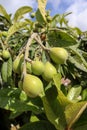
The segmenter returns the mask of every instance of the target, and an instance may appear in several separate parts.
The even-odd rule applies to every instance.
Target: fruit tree
[[[75,27],[70,27],[67,20],[66,16],[71,13],[59,14],[54,15],[56,16],[51,16],[49,10],[46,10],[46,0],[38,0],[38,7],[35,13],[31,6],[24,6],[18,9],[13,16],[7,13],[6,9],[0,4],[0,112],[1,118],[0,127],[1,129],[12,130],[12,128],[22,130],[87,130],[87,32],[82,32],[79,28]],[[24,16],[27,12],[29,14],[29,18]]]

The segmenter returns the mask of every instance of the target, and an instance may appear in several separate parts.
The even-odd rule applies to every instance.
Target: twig
[[[35,35],[37,36],[34,38],[42,48],[44,50],[50,51],[49,50],[49,48],[47,48],[43,45],[39,35]]]
[[[25,59],[28,59],[29,52],[28,54],[29,50],[29,48],[31,44],[33,39],[34,39],[35,36],[36,38],[36,33],[33,33],[31,36],[31,38],[30,36],[26,45],[25,52],[24,61],[23,72],[21,78],[22,80],[23,78],[26,74],[26,64],[27,60]]]

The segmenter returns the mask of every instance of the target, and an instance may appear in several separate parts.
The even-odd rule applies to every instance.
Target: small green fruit
[[[17,56],[15,60],[13,62],[13,71],[18,74],[22,73],[21,72],[21,65],[23,61],[24,55],[20,55],[22,56]]]
[[[38,61],[33,61],[31,65],[31,67],[33,74],[37,75],[41,75],[43,73],[44,69],[44,63],[41,61],[40,61],[36,60]]]
[[[35,17],[35,13],[33,13],[35,12],[31,13],[30,17],[31,15],[31,18],[34,18]]]
[[[3,49],[2,54],[3,59],[8,60],[10,57],[10,52],[8,50],[4,50]]]
[[[28,96],[32,98],[34,98],[40,95],[41,94],[43,94],[43,84],[41,80],[37,77],[33,75],[27,74],[24,76],[23,85],[23,89]]]
[[[52,79],[55,74],[57,74],[57,70],[56,69],[50,62],[46,62],[45,67],[45,69],[42,75],[43,79],[45,79],[47,81],[53,80]]]
[[[64,64],[65,62],[68,58],[68,53],[64,48],[58,47],[54,47],[50,49],[49,53],[51,58],[55,63],[60,64]]]
[[[8,32],[7,31],[3,31],[2,34],[3,36],[7,36],[8,34]]]
[[[47,21],[50,22],[52,21],[52,17],[51,16],[47,16]]]

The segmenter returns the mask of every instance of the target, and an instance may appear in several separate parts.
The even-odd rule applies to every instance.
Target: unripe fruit
[[[20,55],[22,56],[17,56],[15,60],[13,62],[13,71],[18,74],[20,74],[21,70],[21,63],[22,65],[24,55]]]
[[[37,77],[33,75],[27,74],[24,76],[23,85],[23,89],[28,96],[32,98],[34,98],[40,95],[41,94],[43,94],[43,84],[41,80]]]
[[[4,59],[6,60],[10,58],[10,54],[8,50],[3,50],[2,53],[3,60]]]
[[[35,12],[31,13],[30,17],[31,15],[31,18],[34,18],[35,17],[35,13],[33,13]]]
[[[2,34],[3,36],[7,36],[8,34],[8,32],[7,31],[3,31]]]
[[[64,48],[58,47],[54,47],[50,49],[49,53],[51,58],[55,63],[60,64],[64,64],[65,62],[68,58],[68,53]]]
[[[51,22],[52,18],[51,16],[47,16],[47,21],[50,22]]]
[[[31,67],[33,74],[37,75],[41,75],[43,73],[44,69],[44,63],[41,61],[40,61],[36,60],[38,61],[33,61],[31,65]]]
[[[55,74],[57,74],[57,70],[56,69],[50,62],[46,62],[45,67],[45,69],[42,75],[43,78],[47,81],[53,80],[52,79]]]

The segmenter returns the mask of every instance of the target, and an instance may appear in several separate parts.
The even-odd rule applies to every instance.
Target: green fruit
[[[32,98],[34,98],[38,96],[42,93],[43,95],[43,84],[41,80],[37,77],[33,75],[27,74],[24,76],[23,85],[23,89],[28,96]]]
[[[43,73],[44,69],[44,63],[41,61],[40,61],[36,60],[38,61],[33,61],[31,65],[31,67],[33,74],[37,75],[41,75]]]
[[[47,81],[53,80],[52,79],[55,74],[57,74],[57,70],[56,69],[50,62],[46,62],[45,67],[45,69],[42,75],[43,78]]]
[[[3,31],[2,34],[3,36],[7,36],[8,34],[8,32],[7,31]]]
[[[17,56],[15,60],[13,62],[13,71],[18,74],[22,73],[21,72],[21,65],[23,61],[24,55],[20,55],[22,56]]]
[[[8,50],[3,50],[2,53],[3,60],[4,59],[6,60],[10,58],[10,54]]]
[[[62,64],[65,63],[65,62],[68,58],[68,53],[64,48],[58,47],[54,47],[50,49],[49,53],[51,58],[54,62],[58,64]]]
[[[31,13],[30,17],[31,15],[31,18],[34,18],[35,17],[35,13],[33,13],[35,12]]]
[[[52,17],[51,16],[47,16],[47,21],[50,22],[52,21]]]

